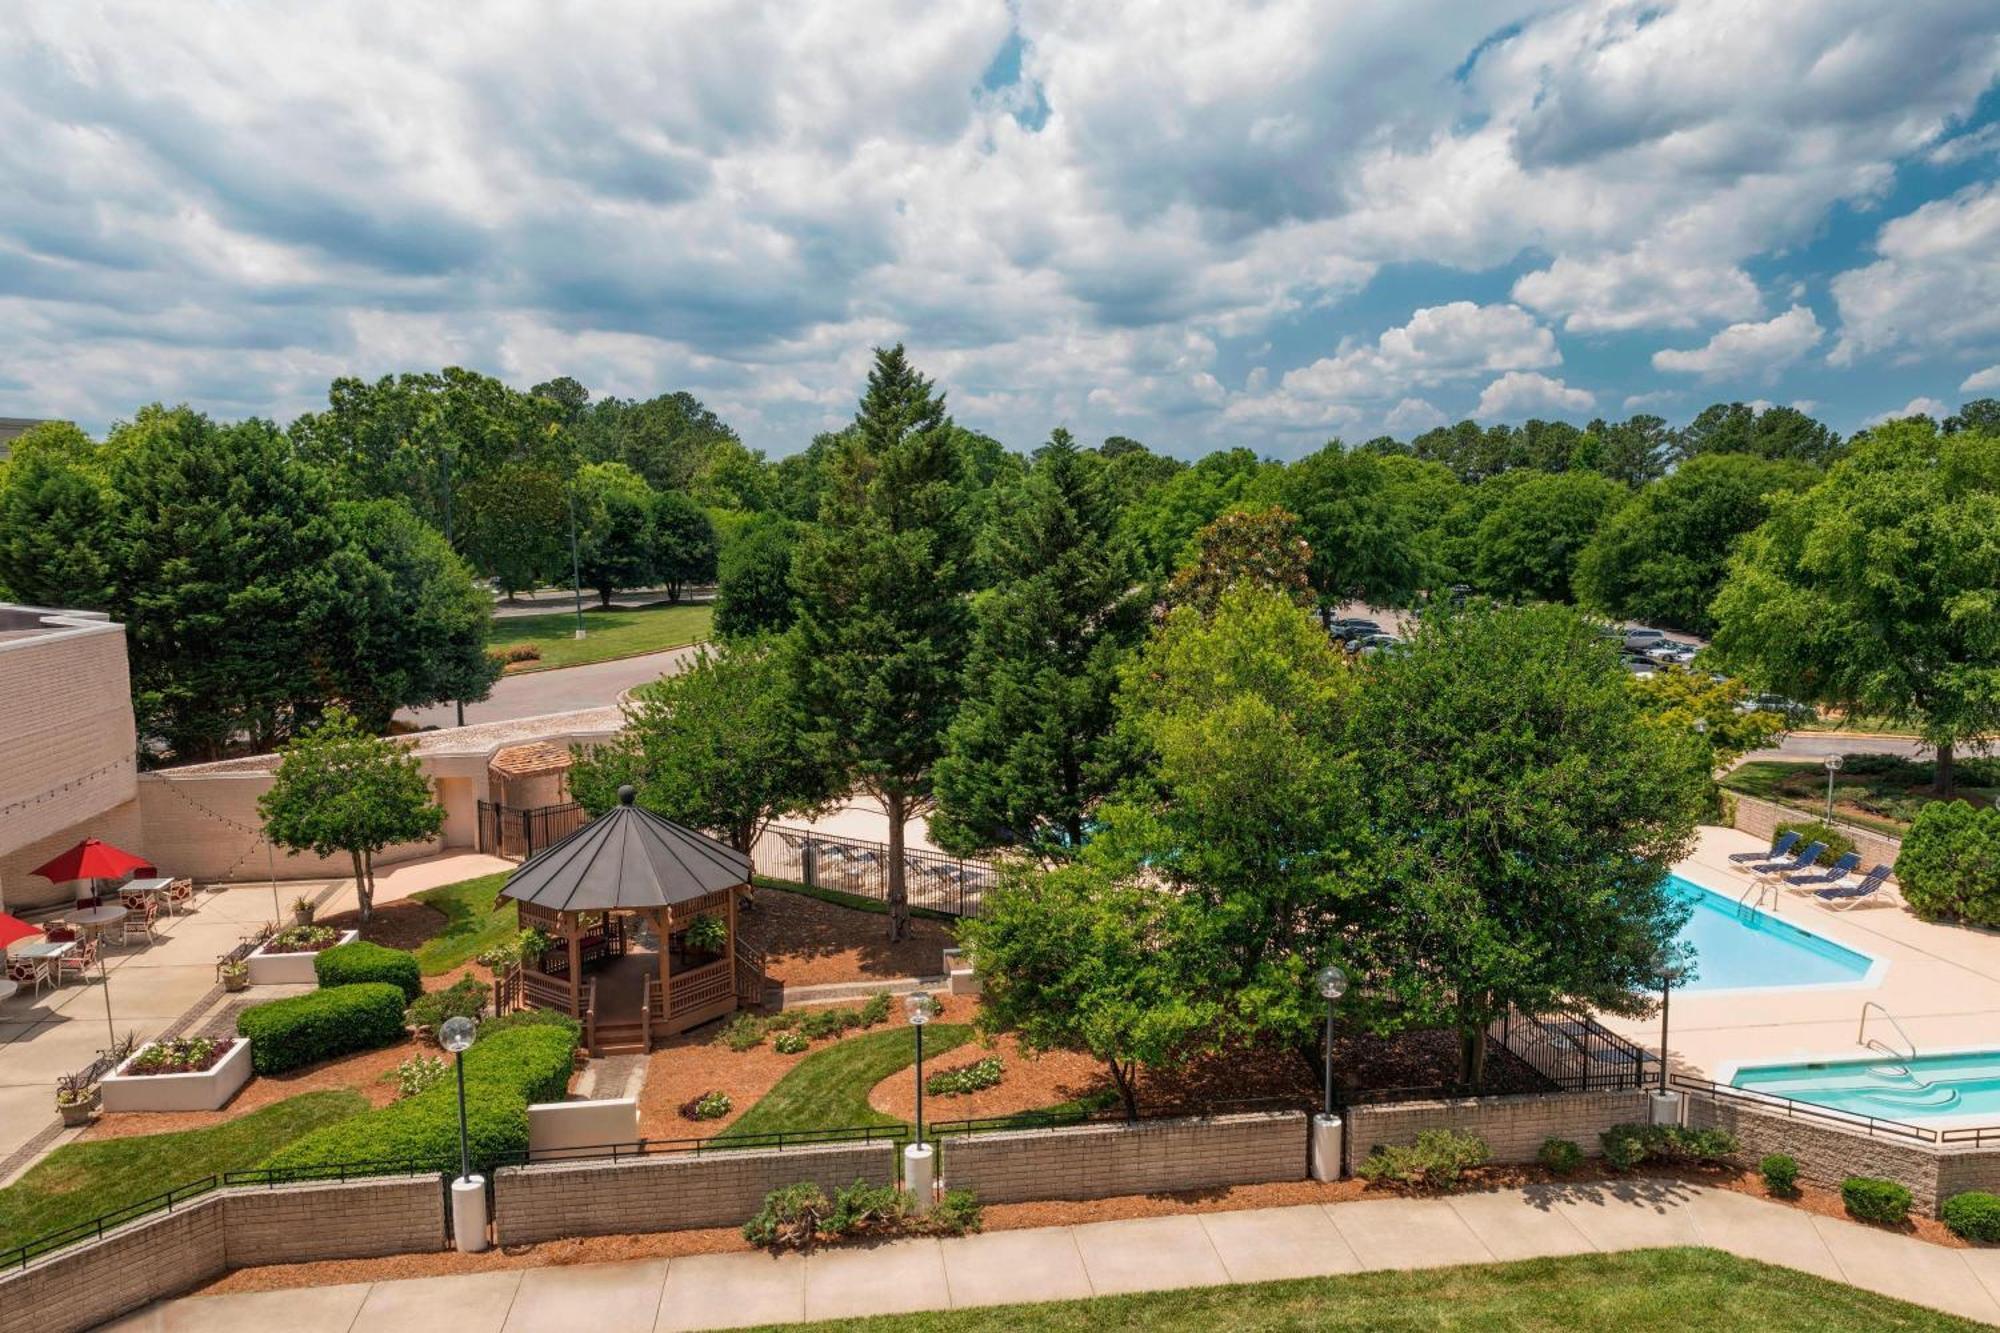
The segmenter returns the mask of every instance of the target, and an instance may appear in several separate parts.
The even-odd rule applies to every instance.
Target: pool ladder
[[[1892,1087],[1873,1090],[1868,1095],[1895,1105],[1918,1106],[1948,1106],[1956,1103],[1960,1097],[1956,1088],[1940,1088],[1935,1082],[1918,1077],[1908,1066],[1919,1058],[1916,1045],[1892,1014],[1877,1001],[1864,1002],[1857,1031],[1857,1044],[1889,1058],[1884,1064],[1871,1067],[1869,1072],[1878,1077],[1897,1077],[1908,1081],[1909,1087]],[[1909,1049],[1907,1055],[1878,1038],[1868,1038],[1866,1034],[1870,1010],[1874,1011],[1894,1029]]]

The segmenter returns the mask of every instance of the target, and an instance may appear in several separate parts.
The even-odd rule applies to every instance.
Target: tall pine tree
[[[1056,430],[1025,480],[1005,498],[982,543],[983,562],[1000,580],[975,603],[975,638],[965,675],[966,700],[948,735],[935,779],[940,814],[931,827],[945,846],[968,851],[1004,844],[1023,845],[1046,857],[1072,854],[1081,842],[1087,813],[1121,776],[1112,705],[1118,666],[1144,635],[1147,607],[1125,547],[1112,539],[1118,513],[1097,458],[1079,452],[1067,431]]]
[[[942,395],[909,364],[902,346],[878,350],[853,431],[845,435],[833,463],[818,523],[803,536],[795,556],[794,579],[799,599],[793,662],[808,741],[840,775],[881,802],[889,821],[889,940],[902,939],[909,922],[904,823],[934,808],[932,774],[958,701],[970,619],[965,595],[968,543],[962,511],[961,458]]]

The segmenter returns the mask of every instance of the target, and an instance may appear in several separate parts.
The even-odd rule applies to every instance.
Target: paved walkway
[[[507,1333],[569,1327],[600,1333],[645,1333],[1080,1298],[1140,1291],[1680,1245],[1702,1245],[1801,1270],[1991,1323],[2000,1323],[2000,1250],[1953,1250],[1731,1193],[1665,1181],[1537,1187],[1440,1199],[1396,1199],[1159,1217],[825,1250],[807,1256],[740,1253],[561,1267],[541,1267],[274,1292],[189,1298],[152,1306],[110,1327],[159,1333],[176,1330],[332,1333],[447,1326],[455,1333]]]
[[[698,650],[692,646],[580,665],[504,676],[494,684],[488,699],[464,706],[467,725],[518,720],[615,705],[627,690],[682,670]],[[402,710],[397,716],[416,725],[449,728],[457,726],[455,705],[446,703],[422,709]]]

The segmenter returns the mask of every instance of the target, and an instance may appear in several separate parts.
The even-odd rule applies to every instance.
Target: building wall
[[[269,771],[167,770],[143,774],[138,783],[144,853],[166,874],[189,877],[201,882],[257,881],[267,877],[269,862],[256,800],[270,788],[273,778]],[[342,877],[352,875],[352,861],[344,853],[325,858],[276,850],[275,870],[279,879]],[[375,857],[378,867],[436,854],[446,848],[443,836],[436,839],[390,847]]]
[[[67,619],[54,626],[10,608],[7,621],[37,626],[32,632],[0,635],[0,736],[6,745],[0,768],[0,905],[22,910],[71,900],[74,889],[34,878],[29,871],[87,834],[131,838],[136,830],[127,816],[106,818],[136,797],[136,740],[123,627],[100,619]]]
[[[792,1149],[659,1154],[635,1159],[540,1163],[499,1169],[494,1177],[495,1235],[502,1246],[584,1235],[640,1233],[700,1227],[736,1226],[752,1218],[770,1190],[810,1180],[829,1194],[860,1179],[882,1185],[896,1180],[896,1146],[885,1141]]]
[[[1264,1113],[1115,1124],[1092,1124],[1052,1130],[982,1133],[948,1137],[942,1149],[942,1176],[948,1188],[971,1188],[985,1204],[1054,1199],[1086,1199],[1303,1179],[1307,1178],[1307,1119],[1302,1113]]]
[[[1351,1164],[1361,1163],[1379,1146],[1408,1146],[1425,1130],[1448,1129],[1484,1138],[1496,1163],[1533,1162],[1543,1142],[1551,1136],[1574,1141],[1590,1154],[1597,1151],[1598,1136],[1613,1125],[1647,1120],[1646,1092],[1628,1090],[1615,1092],[1530,1094],[1350,1107],[1345,1113]]]

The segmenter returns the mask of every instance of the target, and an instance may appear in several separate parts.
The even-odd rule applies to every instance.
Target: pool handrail
[[[1871,1049],[1865,1035],[1870,1009],[1874,1010],[1889,1023],[1909,1047],[1908,1061],[1915,1061],[1920,1058],[1917,1045],[1898,1021],[1880,1002],[1872,1000],[1865,1001],[1861,1009],[1857,1031],[1856,1044],[1866,1049]],[[1898,1052],[1888,1051],[1902,1058]]]

